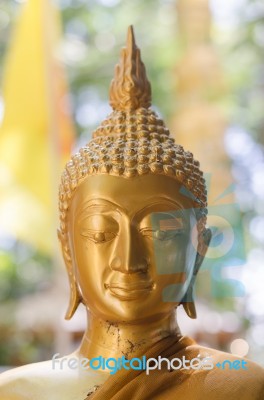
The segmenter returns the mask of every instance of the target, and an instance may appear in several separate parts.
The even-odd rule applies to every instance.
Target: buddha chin
[[[132,27],[128,31],[127,45],[122,51],[120,61],[110,88],[110,101],[113,111],[94,132],[91,140],[68,162],[62,175],[59,195],[60,225],[58,235],[70,283],[70,297],[66,319],[70,319],[81,302],[87,309],[88,325],[79,348],[73,353],[64,357],[25,366],[3,373],[0,379],[0,400],[164,400],[203,400],[259,400],[264,399],[264,370],[251,361],[199,345],[192,339],[181,334],[176,317],[176,310],[181,304],[190,318],[196,318],[193,287],[211,239],[211,231],[206,226],[207,204],[205,181],[202,172],[192,154],[175,143],[164,123],[151,108],[151,88],[135,40]],[[129,360],[144,355],[155,360],[161,357],[171,360],[177,358],[190,362],[194,359],[209,358],[213,364],[212,369],[169,369],[165,367],[153,370],[148,374],[143,370],[128,370],[123,368],[111,376],[109,369],[100,368],[83,371],[78,368],[71,368],[72,360],[92,359],[98,357]],[[247,367],[240,369],[218,368],[226,361]]]

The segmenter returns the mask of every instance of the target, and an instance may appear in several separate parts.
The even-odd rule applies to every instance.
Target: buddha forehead
[[[72,217],[88,212],[89,206],[100,205],[106,209],[117,208],[127,214],[132,216],[141,211],[147,208],[151,211],[175,210],[179,209],[189,211],[194,209],[195,206],[191,199],[187,196],[184,187],[174,179],[168,176],[156,175],[150,175],[138,176],[131,178],[126,178],[122,176],[117,177],[105,174],[97,175],[87,176],[77,189],[73,197],[70,209]]]

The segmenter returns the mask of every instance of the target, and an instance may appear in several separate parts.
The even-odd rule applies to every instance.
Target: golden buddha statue
[[[190,338],[182,336],[178,327],[175,310],[181,303],[191,319],[196,317],[193,295],[193,284],[211,238],[211,232],[206,227],[206,190],[203,175],[192,154],[175,144],[163,122],[150,108],[151,91],[135,40],[132,27],[128,31],[127,47],[122,50],[120,63],[116,68],[110,91],[110,101],[113,111],[94,133],[92,140],[69,160],[63,173],[59,194],[60,226],[58,234],[70,282],[71,296],[66,318],[70,320],[81,301],[87,309],[88,326],[78,350],[64,358],[57,354],[49,361],[29,365],[5,372],[1,375],[0,400],[88,400],[201,399],[263,399],[264,370],[254,363],[226,353],[199,346]],[[231,368],[224,368],[225,361]]]

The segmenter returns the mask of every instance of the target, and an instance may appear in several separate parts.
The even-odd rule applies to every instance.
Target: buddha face
[[[171,311],[178,305],[186,292],[192,278],[196,257],[197,238],[196,217],[192,201],[181,192],[182,187],[176,180],[168,176],[154,175],[145,175],[141,177],[128,178],[105,175],[94,175],[86,178],[77,189],[73,197],[68,216],[68,238],[74,271],[81,295],[85,304],[93,314],[105,320],[130,322],[137,321],[148,321],[161,318]]]

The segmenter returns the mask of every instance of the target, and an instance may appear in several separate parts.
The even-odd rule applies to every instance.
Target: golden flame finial
[[[133,26],[129,26],[128,31],[126,47],[122,49],[121,54],[120,62],[116,65],[114,78],[111,83],[110,90],[110,104],[114,110],[123,111],[130,111],[135,110],[141,107],[146,108],[150,107],[151,103],[151,87],[147,77],[145,67],[140,56],[140,51],[137,47],[135,41]]]

